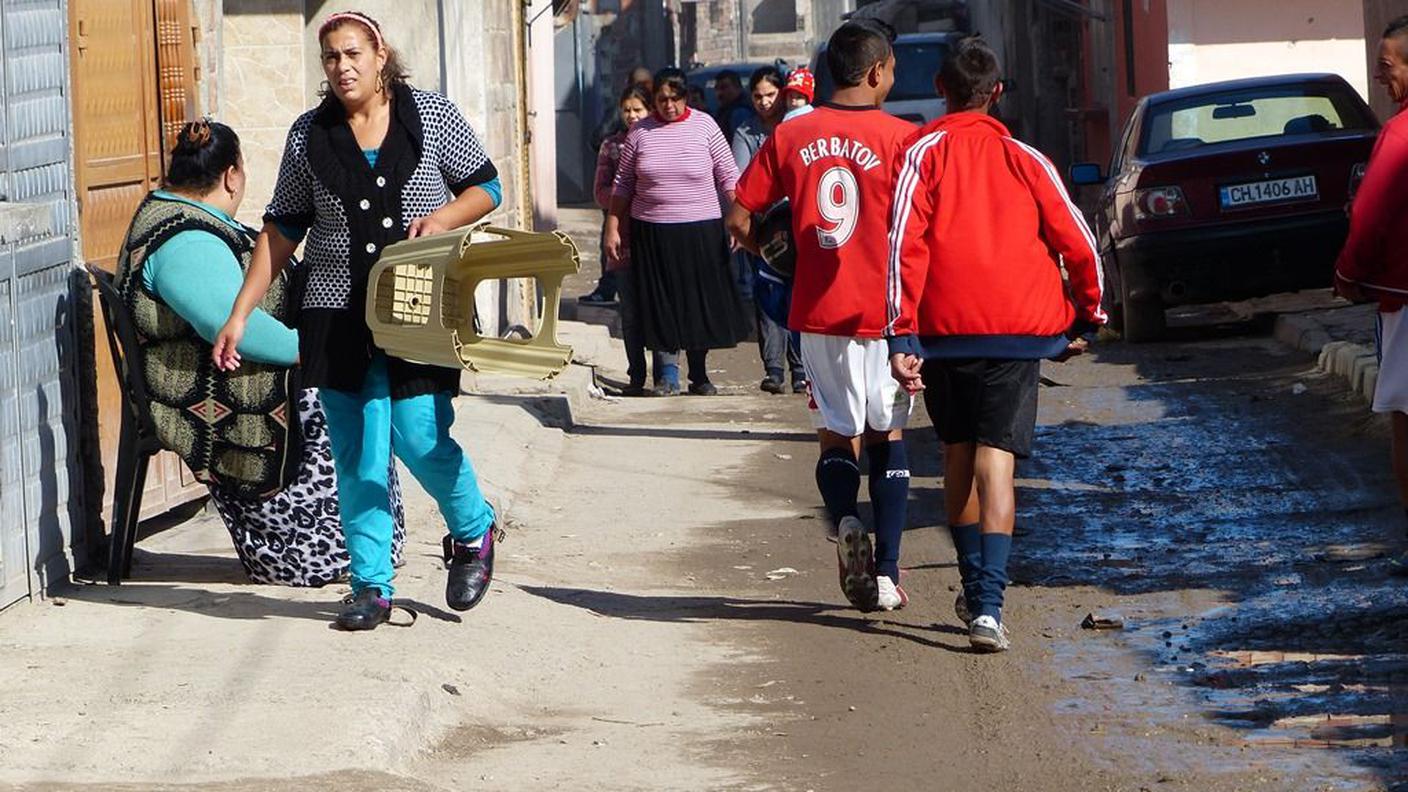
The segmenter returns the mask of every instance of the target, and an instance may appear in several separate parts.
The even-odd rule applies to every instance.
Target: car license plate
[[[1220,203],[1223,210],[1273,203],[1284,203],[1319,200],[1316,179],[1314,175],[1296,177],[1276,179],[1233,185],[1228,185],[1220,187]]]

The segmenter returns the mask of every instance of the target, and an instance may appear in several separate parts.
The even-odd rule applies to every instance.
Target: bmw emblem
[[[1270,154],[1266,151],[1262,151],[1257,156],[1257,160],[1263,167],[1268,166],[1271,160]]]

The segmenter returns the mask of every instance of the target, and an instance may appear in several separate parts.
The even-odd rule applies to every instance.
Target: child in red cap
[[[787,110],[784,121],[809,111],[815,95],[815,78],[813,73],[808,67],[799,67],[788,74],[787,81],[783,91],[783,102]]]

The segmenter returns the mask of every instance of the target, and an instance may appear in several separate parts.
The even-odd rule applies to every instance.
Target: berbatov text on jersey
[[[819,160],[831,157],[838,157],[852,160],[863,170],[868,171],[881,165],[883,161],[869,147],[858,141],[849,138],[832,136],[819,138],[800,148],[798,152],[804,165],[809,166]]]

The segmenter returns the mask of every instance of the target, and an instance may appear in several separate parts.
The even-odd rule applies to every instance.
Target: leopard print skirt
[[[346,579],[350,561],[344,539],[337,496],[337,482],[324,413],[315,388],[299,392],[299,413],[303,435],[302,463],[297,480],[268,500],[243,499],[212,489],[211,498],[233,539],[234,547],[252,583],[318,587]],[[388,486],[394,523],[392,547],[393,564],[400,567],[405,539],[405,518],[394,458],[388,471]]]

